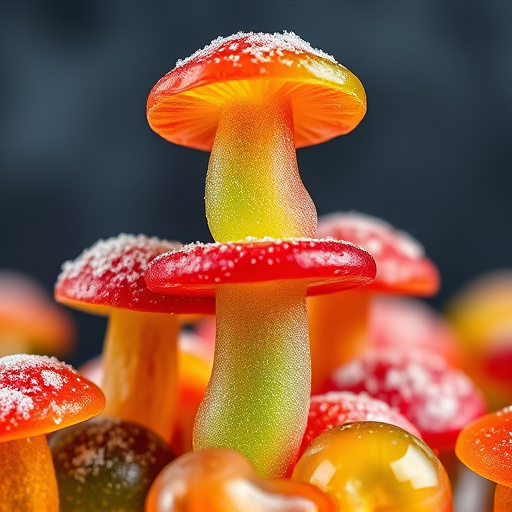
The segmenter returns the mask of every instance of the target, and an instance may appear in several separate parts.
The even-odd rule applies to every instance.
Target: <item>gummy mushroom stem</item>
[[[254,463],[259,474],[265,477],[283,477],[295,460],[306,424],[310,392],[310,365],[306,307],[306,287],[303,282],[280,284],[278,294],[275,283],[224,285],[217,290],[217,323],[215,356],[212,377],[197,415],[194,433],[194,450],[210,447],[228,447],[240,451]]]
[[[308,302],[309,322],[310,337],[312,341],[310,345],[312,365],[312,390],[313,394],[323,391],[322,386],[336,368],[353,359],[366,349],[369,339],[369,328],[370,308],[373,295],[366,290],[349,290],[342,293],[337,293],[312,297]]]
[[[59,498],[53,462],[45,434],[29,438],[18,439],[0,443],[0,458],[2,462],[0,470],[0,493],[1,499],[0,512],[26,512],[40,510],[47,512],[59,512]]]
[[[46,438],[46,434],[89,419],[101,412],[105,404],[104,395],[96,385],[81,376],[71,367],[54,359],[43,356],[16,355],[0,358],[0,512],[59,512],[59,498],[55,472]]]
[[[315,206],[304,186],[300,177],[296,159],[292,111],[290,102],[278,91],[269,99],[264,86],[251,86],[251,98],[227,101],[221,109],[206,180],[206,213],[210,230],[214,239],[219,242],[242,240],[249,236],[257,238],[269,237],[276,238],[313,237],[316,232],[317,219]]]
[[[169,442],[175,417],[175,405],[177,393],[177,342],[179,334],[179,321],[177,315],[141,312],[119,309],[112,309],[104,342],[104,374],[102,385],[107,401],[103,415],[142,424],[158,434]]]

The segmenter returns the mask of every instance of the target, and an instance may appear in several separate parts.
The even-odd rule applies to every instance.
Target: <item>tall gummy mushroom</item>
[[[299,176],[294,148],[317,143],[351,131],[361,120],[366,110],[365,94],[359,79],[330,57],[292,34],[239,33],[218,39],[179,64],[156,84],[148,98],[147,115],[151,127],[168,141],[212,152],[206,179],[206,215],[215,244],[189,246],[151,263],[145,275],[149,289],[167,294],[216,295],[217,333],[213,374],[195,424],[195,448],[217,446],[237,449],[248,457],[262,476],[282,476],[295,458],[305,426],[310,392],[310,367],[305,300],[307,289],[341,289],[369,282],[375,273],[374,262],[365,251],[346,243],[311,240],[316,232],[316,210]]]
[[[105,405],[104,395],[98,387],[78,374],[72,367],[46,356],[24,355],[13,355],[0,358],[0,512],[59,512],[58,492],[52,459],[46,438],[46,434],[86,420],[100,413]]]
[[[55,286],[55,296],[58,301],[88,312],[108,316],[109,321],[103,349],[104,359],[104,372],[102,387],[107,399],[105,415],[141,424],[157,433],[168,442],[172,433],[177,392],[177,344],[179,328],[178,313],[214,313],[214,300],[185,299],[158,295],[148,290],[143,279],[143,272],[147,264],[156,256],[176,248],[182,244],[151,237],[122,234],[116,237],[96,242],[92,247],[86,250],[74,261],[65,263]]]

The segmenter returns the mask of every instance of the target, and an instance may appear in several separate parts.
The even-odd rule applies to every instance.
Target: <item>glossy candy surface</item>
[[[309,512],[335,512],[334,504],[326,495],[313,486],[305,483],[286,480],[265,480],[258,477],[252,464],[241,454],[233,450],[218,448],[210,448],[184,455],[169,465],[156,479],[150,491],[146,504],[145,512]]]
[[[464,428],[457,439],[456,454],[462,462],[475,472],[484,477],[505,486],[512,487],[512,406],[483,416]]]
[[[341,391],[327,393],[323,395],[315,395],[311,397],[307,424],[301,448],[300,455],[310,445],[312,441],[326,431],[335,426],[358,421],[378,421],[397,425],[421,439],[421,435],[415,426],[402,415],[386,403],[363,394],[358,395],[350,392]]]
[[[376,422],[356,422],[332,428],[316,439],[302,456],[295,467],[292,479],[311,483],[322,489],[335,500],[340,511],[375,512],[387,511],[400,512],[450,512],[452,508],[451,488],[446,471],[427,445],[402,429],[393,425]]]
[[[366,111],[366,96],[360,81],[347,69],[337,63],[333,57],[313,47],[293,33],[273,34],[240,32],[225,38],[220,37],[188,58],[177,62],[176,68],[160,79],[151,92],[147,106],[147,117],[152,128],[163,137],[175,143],[204,150],[211,150],[218,121],[220,107],[227,101],[258,96],[265,92],[267,98],[280,89],[286,102],[293,105],[295,128],[295,143],[297,147],[311,145],[351,131],[360,122]]]
[[[339,368],[326,385],[327,390],[347,390],[357,393],[364,392],[393,406],[419,429],[425,442],[433,449],[453,448],[458,434],[463,427],[486,411],[486,404],[484,398],[468,377],[461,371],[450,367],[441,357],[434,354],[384,350],[375,350]]]
[[[166,444],[157,436],[139,425],[106,418],[99,418],[62,431],[50,438],[50,447],[55,467],[61,504],[61,512],[138,512],[142,511],[145,498],[152,482],[165,465],[171,461],[173,456]]]
[[[350,288],[371,282],[375,275],[375,263],[367,252],[353,245],[342,241],[307,239],[277,240],[271,239],[255,240],[249,239],[244,242],[234,243],[190,244],[172,253],[162,255],[150,263],[145,274],[146,283],[151,290],[160,293],[191,296],[214,296],[216,288],[220,285],[280,281],[304,281],[304,286],[308,285],[308,294],[319,293]]]

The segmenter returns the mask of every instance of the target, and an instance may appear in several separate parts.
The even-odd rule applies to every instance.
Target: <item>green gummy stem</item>
[[[309,406],[311,377],[306,308],[306,288],[303,282],[293,283],[277,282],[261,284],[225,285],[218,288],[216,305],[217,323],[215,360],[211,379],[198,413],[194,430],[194,450],[210,447],[224,447],[234,449],[242,453],[252,461],[261,476],[271,478],[284,476],[295,461],[305,428]]]

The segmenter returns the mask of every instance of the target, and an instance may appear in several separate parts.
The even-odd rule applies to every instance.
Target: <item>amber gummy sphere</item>
[[[292,478],[314,484],[331,496],[336,502],[340,511],[353,511],[376,512],[380,511],[407,512],[452,512],[452,497],[450,484],[445,469],[426,444],[399,427],[381,422],[356,422],[335,427],[318,437],[300,458],[294,470]]]

